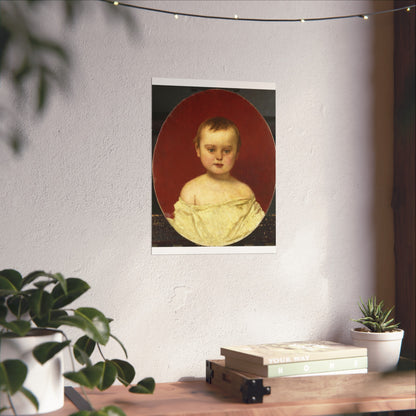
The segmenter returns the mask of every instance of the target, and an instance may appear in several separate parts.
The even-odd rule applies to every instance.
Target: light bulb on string
[[[400,11],[405,11],[409,12],[416,7],[416,4],[409,6],[400,7],[392,9],[378,11],[365,14],[357,14],[334,16],[321,17],[303,18],[293,18],[289,19],[277,18],[249,18],[251,17],[240,18],[237,13],[232,17],[217,16],[180,12],[182,13],[177,13],[174,11],[159,9],[136,5],[115,0],[100,0],[100,1],[118,6],[122,6],[157,13],[173,15],[178,20],[179,15],[188,17],[218,20],[238,20],[242,22],[288,22],[299,22],[303,23],[307,21],[314,21],[316,22],[321,21],[334,20],[360,18],[364,20],[369,20],[369,17],[387,13],[392,13]]]

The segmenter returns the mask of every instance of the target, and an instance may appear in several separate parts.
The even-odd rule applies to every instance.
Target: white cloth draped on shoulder
[[[259,224],[265,215],[260,205],[253,196],[251,199],[234,199],[221,204],[199,205],[195,205],[189,204],[180,198],[175,204],[174,219],[167,219],[177,232],[189,240],[197,244],[204,246],[225,246],[236,242],[242,239],[251,233]]]

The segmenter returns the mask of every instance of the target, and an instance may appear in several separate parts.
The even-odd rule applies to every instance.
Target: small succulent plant
[[[392,331],[398,329],[400,323],[395,323],[393,318],[388,319],[394,307],[391,307],[388,311],[383,308],[384,304],[383,300],[378,303],[376,297],[374,296],[369,298],[365,304],[360,298],[359,307],[361,311],[363,316],[358,319],[353,319],[353,321],[360,323],[366,327],[372,332],[379,332],[377,333]]]

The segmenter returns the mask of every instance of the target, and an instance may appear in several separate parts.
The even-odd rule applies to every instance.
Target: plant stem
[[[71,362],[72,369],[75,373],[76,370],[75,367],[75,363],[74,358],[71,352],[71,345],[69,344],[68,346],[69,350],[69,354]],[[91,409],[94,409],[83,386],[81,384],[80,387],[82,393],[89,405]],[[62,331],[58,331],[62,334],[66,341],[68,341],[69,340],[65,333]]]
[[[16,410],[11,399],[11,397],[9,393],[7,393],[8,401],[12,410],[14,415],[17,416]]]
[[[106,361],[106,359],[101,349],[99,344],[97,342],[97,347],[100,354],[103,360]]]
[[[20,319],[21,315],[21,310],[22,298],[19,299],[18,313],[17,318]]]

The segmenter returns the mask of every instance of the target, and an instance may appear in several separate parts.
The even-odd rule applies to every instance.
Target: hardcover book
[[[352,370],[361,370],[367,371],[367,355],[364,356],[341,358],[326,360],[318,360],[298,362],[293,362],[281,364],[261,365],[230,357],[226,357],[225,362],[225,366],[232,369],[249,373],[264,377],[280,377],[306,375],[310,374],[317,375],[321,375],[325,373],[336,373],[340,372],[347,373],[356,373]]]
[[[328,341],[308,342],[302,341],[300,342],[277,343],[223,347],[221,349],[221,354],[226,358],[233,358],[260,365],[265,365],[291,363],[319,360],[330,360],[339,358],[358,357],[367,356],[367,349],[365,348]]]
[[[302,377],[315,376],[334,376],[341,375],[362,374],[367,374],[368,372],[367,368],[363,368],[361,369],[356,369],[340,371],[327,372],[319,373],[314,373],[298,374],[289,376],[285,376],[285,377],[290,378]]]

